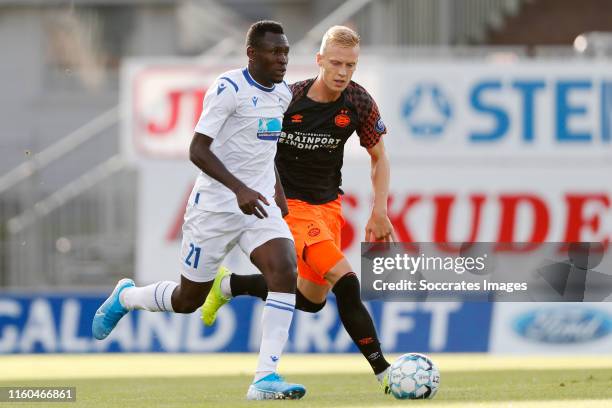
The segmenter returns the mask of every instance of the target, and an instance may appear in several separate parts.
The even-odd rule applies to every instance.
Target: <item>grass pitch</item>
[[[0,403],[0,406],[72,408],[82,407],[93,408],[103,407],[148,408],[165,407],[172,408],[294,405],[298,407],[365,407],[417,405],[458,407],[462,406],[505,407],[612,407],[612,357],[506,357],[477,354],[431,355],[441,371],[441,388],[435,399],[426,401],[399,401],[383,394],[361,355],[285,355],[279,371],[291,381],[303,383],[308,389],[306,396],[299,401],[246,402],[244,397],[256,363],[256,355],[246,354],[183,355],[161,354],[112,355],[52,355],[0,356],[0,386],[75,386],[77,390],[77,403]]]

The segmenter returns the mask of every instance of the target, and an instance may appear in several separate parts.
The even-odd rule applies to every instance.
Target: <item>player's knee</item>
[[[355,274],[351,272],[343,276],[335,285],[332,289],[336,296],[337,307],[341,320],[346,328],[364,327],[364,325],[368,325],[369,320],[371,323],[371,318],[361,299],[359,282]]]
[[[342,304],[361,303],[360,288],[360,284],[358,278],[354,272],[350,272],[341,277],[336,283],[332,289],[332,290],[336,296],[339,307]]]
[[[312,313],[316,313],[320,311],[326,304],[326,299],[321,303],[316,303],[309,300],[301,293],[299,289],[296,292],[296,309],[307,312]]]

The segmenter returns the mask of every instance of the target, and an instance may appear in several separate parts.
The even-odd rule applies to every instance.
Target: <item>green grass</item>
[[[325,374],[325,363],[319,373],[295,373],[287,375],[287,380],[304,383],[309,391],[301,401],[246,402],[244,396],[251,379],[251,375],[190,376],[105,378],[74,378],[37,380],[35,371],[31,373],[31,379],[9,380],[5,371],[1,377],[0,386],[75,386],[77,390],[77,403],[72,403],[0,404],[0,406],[69,408],[86,407],[157,408],[222,407],[295,405],[301,407],[362,407],[415,405],[439,406],[568,407],[586,406],[591,407],[612,407],[612,368],[581,367],[580,356],[574,359],[574,367],[537,369],[532,367],[524,370],[500,368],[481,370],[468,367],[462,370],[459,364],[449,364],[444,357],[439,357],[449,368],[447,372],[441,367],[441,388],[435,399],[426,401],[398,401],[389,396],[383,395],[373,376],[360,368],[359,372]],[[327,364],[336,371],[347,356],[336,359],[331,355]],[[473,359],[475,365],[491,358],[476,354]],[[251,364],[254,357],[246,355],[244,359],[247,366]],[[513,364],[519,364],[521,359],[532,361],[532,357],[513,359]],[[161,365],[166,360],[162,357],[153,357],[158,359]],[[354,355],[356,362],[362,357]],[[4,360],[0,356],[0,369]],[[215,363],[223,360],[217,356]],[[471,361],[464,356],[462,361]],[[95,356],[101,359],[105,356]]]

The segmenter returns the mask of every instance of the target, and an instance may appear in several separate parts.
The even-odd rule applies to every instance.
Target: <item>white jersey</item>
[[[194,131],[213,138],[211,150],[232,174],[250,188],[261,193],[274,206],[275,178],[274,162],[277,141],[281,133],[284,113],[290,103],[292,94],[285,82],[267,88],[256,82],[246,68],[226,72],[218,77],[208,90],[204,99],[202,113]],[[215,212],[241,212],[238,206],[235,194],[222,184],[200,171],[189,201],[200,209]]]

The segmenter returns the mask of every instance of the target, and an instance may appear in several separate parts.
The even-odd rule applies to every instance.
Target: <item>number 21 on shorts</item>
[[[195,270],[198,266],[199,260],[200,259],[201,249],[200,247],[196,247],[193,243],[190,243],[190,250],[185,260],[185,265],[186,263],[188,266],[192,266]]]

